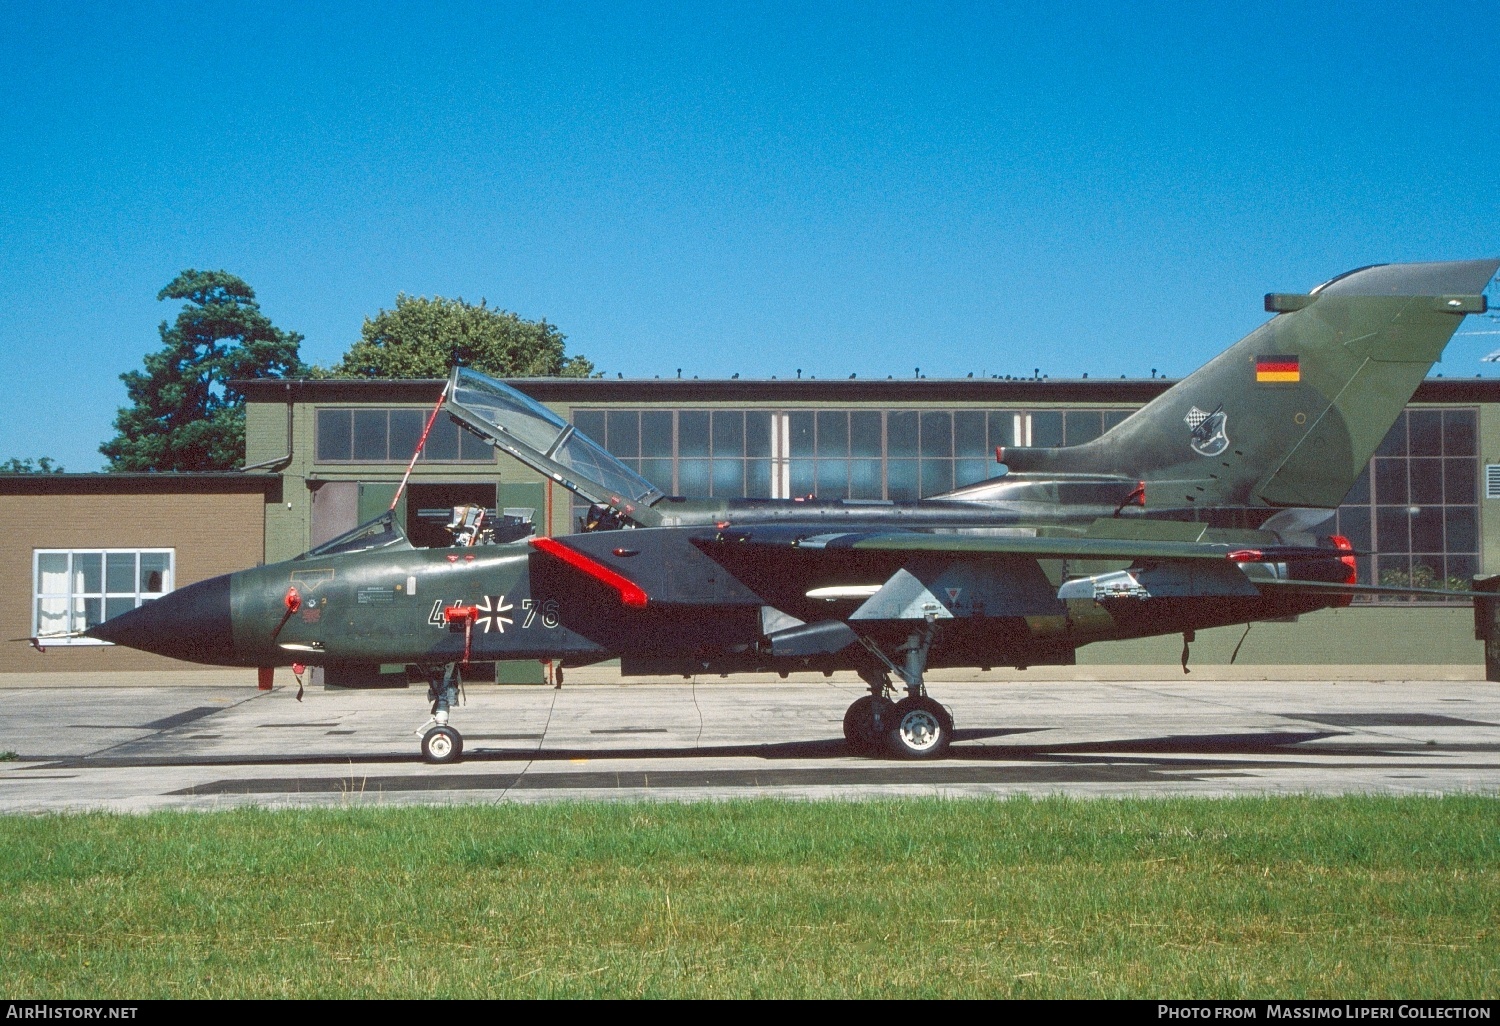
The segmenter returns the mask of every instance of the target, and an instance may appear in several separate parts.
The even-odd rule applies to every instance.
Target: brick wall
[[[103,481],[98,492],[54,494],[0,494],[0,649],[0,673],[178,670],[189,669],[194,665],[128,649],[109,646],[49,646],[44,654],[11,639],[26,638],[31,630],[33,549],[174,548],[177,587],[258,564],[264,553],[264,494],[259,491],[172,493],[107,493]]]

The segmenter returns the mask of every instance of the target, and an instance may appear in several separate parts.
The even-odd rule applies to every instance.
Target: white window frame
[[[790,466],[791,468],[789,413],[774,410],[771,414],[771,498],[778,499],[791,498],[790,489]]]
[[[175,587],[175,548],[121,548],[33,549],[33,561],[31,611],[31,636],[46,646],[103,646],[111,644],[101,640],[73,635],[75,631],[82,629],[82,621],[75,626],[74,617],[82,620],[80,606],[85,600],[98,600],[102,616],[107,615],[109,600],[132,599],[134,608],[171,592]],[[126,554],[135,556],[135,570],[132,578],[136,588],[132,591],[112,591],[108,589],[108,556]],[[75,590],[76,576],[74,558],[80,555],[96,555],[100,557],[100,590],[96,592]],[[140,559],[141,555],[165,555],[167,563],[161,592],[141,591]],[[66,591],[43,591],[40,568],[43,557],[59,555],[67,557]],[[63,600],[67,611],[66,633],[41,636],[41,604],[44,599]]]

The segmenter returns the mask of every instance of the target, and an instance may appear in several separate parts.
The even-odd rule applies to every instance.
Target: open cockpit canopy
[[[664,496],[662,492],[608,451],[541,404],[512,387],[470,369],[460,367],[453,370],[446,406],[451,416],[494,445],[589,501],[612,509],[647,527],[661,520],[650,507]]]

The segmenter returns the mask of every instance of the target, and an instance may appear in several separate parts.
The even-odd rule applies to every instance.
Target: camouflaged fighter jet
[[[1267,295],[1268,322],[1099,438],[1075,447],[1003,449],[995,478],[916,502],[670,498],[544,406],[472,370],[455,369],[440,406],[460,424],[591,503],[580,534],[488,539],[472,514],[457,524],[455,547],[416,549],[390,513],[291,560],[193,584],[96,626],[87,635],[165,655],[218,665],[408,663],[429,677],[433,719],[421,751],[433,763],[459,758],[463,741],[448,719],[462,668],[472,660],[540,659],[568,668],[617,657],[625,676],[854,669],[870,687],[844,716],[845,737],[856,750],[930,759],[946,752],[954,729],[949,710],[928,696],[923,677],[931,668],[1072,664],[1079,646],[1118,639],[1182,633],[1185,645],[1199,629],[1278,618],[1347,604],[1354,594],[1418,592],[1356,584],[1354,553],[1346,539],[1318,535],[1467,313],[1485,312],[1484,291],[1500,260],[1371,266],[1339,276],[1306,294]]]

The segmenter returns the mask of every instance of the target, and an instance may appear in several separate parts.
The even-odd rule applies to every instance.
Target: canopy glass
[[[511,387],[468,368],[455,369],[448,404],[458,419],[537,469],[593,501],[616,505],[649,506],[664,493],[613,455],[544,406]]]

